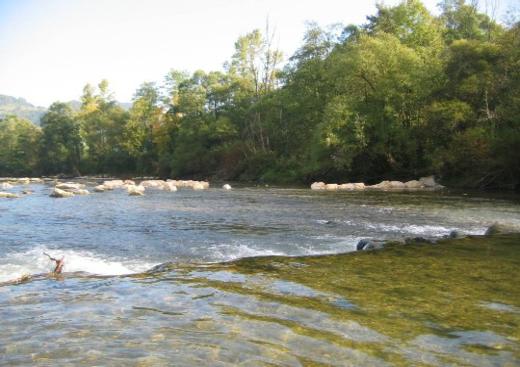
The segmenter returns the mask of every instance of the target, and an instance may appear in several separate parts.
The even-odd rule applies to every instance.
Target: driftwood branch
[[[56,264],[56,265],[53,271],[54,274],[59,274],[62,272],[64,264],[64,257],[60,258],[62,259],[57,259],[44,252],[42,253],[47,256],[50,260],[55,262]]]

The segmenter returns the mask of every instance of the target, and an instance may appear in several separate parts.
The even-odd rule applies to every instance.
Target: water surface
[[[4,283],[0,288],[0,365],[46,365],[233,366],[347,366],[372,365],[421,366],[514,366],[520,364],[520,240],[517,236],[474,237],[431,245],[399,245],[383,251],[339,254],[352,251],[360,238],[399,239],[412,236],[439,238],[454,230],[473,235],[483,234],[488,225],[496,221],[520,226],[520,209],[515,198],[480,197],[441,193],[322,193],[304,189],[244,188],[228,192],[223,190],[166,192],[149,190],[145,197],[128,197],[122,190],[67,199],[49,199],[49,186],[34,185],[35,194],[18,199],[0,201],[0,275],[5,282],[23,274],[47,273],[52,265],[42,254],[42,250],[66,258],[65,275],[57,278],[39,274],[25,281]],[[262,258],[244,258],[259,255],[279,255]]]

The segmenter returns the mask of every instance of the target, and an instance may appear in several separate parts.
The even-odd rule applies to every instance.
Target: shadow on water
[[[84,274],[66,274],[61,281],[41,276],[36,280],[0,286],[0,318],[3,324],[0,339],[0,365],[125,365],[156,366],[178,365],[231,366],[360,366],[517,366],[520,359],[520,235],[503,235],[491,237],[476,236],[430,244],[394,245],[380,251],[306,257],[259,257],[214,264],[164,264],[149,272],[119,277],[95,277]]]

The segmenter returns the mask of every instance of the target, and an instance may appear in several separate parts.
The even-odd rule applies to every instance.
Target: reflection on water
[[[67,274],[60,280],[42,276],[26,282],[0,286],[0,318],[3,324],[0,339],[0,365],[35,365],[208,366],[392,366],[517,366],[520,362],[520,237],[511,235],[447,240],[435,245],[399,245],[380,251],[298,258],[282,257],[248,258],[229,263],[198,265],[166,264],[146,273],[115,277],[97,277],[81,273]]]

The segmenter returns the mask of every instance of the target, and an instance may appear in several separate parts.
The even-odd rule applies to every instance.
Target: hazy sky
[[[367,15],[375,12],[374,0],[150,0],[0,0],[0,93],[25,98],[31,103],[46,106],[57,100],[78,99],[86,82],[96,84],[103,78],[107,78],[119,101],[130,101],[135,90],[143,81],[160,81],[171,68],[193,71],[197,69],[220,70],[223,63],[232,56],[234,42],[238,36],[257,28],[264,29],[267,17],[276,31],[279,47],[287,58],[300,45],[307,19],[316,21],[321,25],[336,23],[363,23]],[[427,7],[435,11],[438,0],[425,0]],[[385,4],[395,4],[397,0],[386,0]]]

